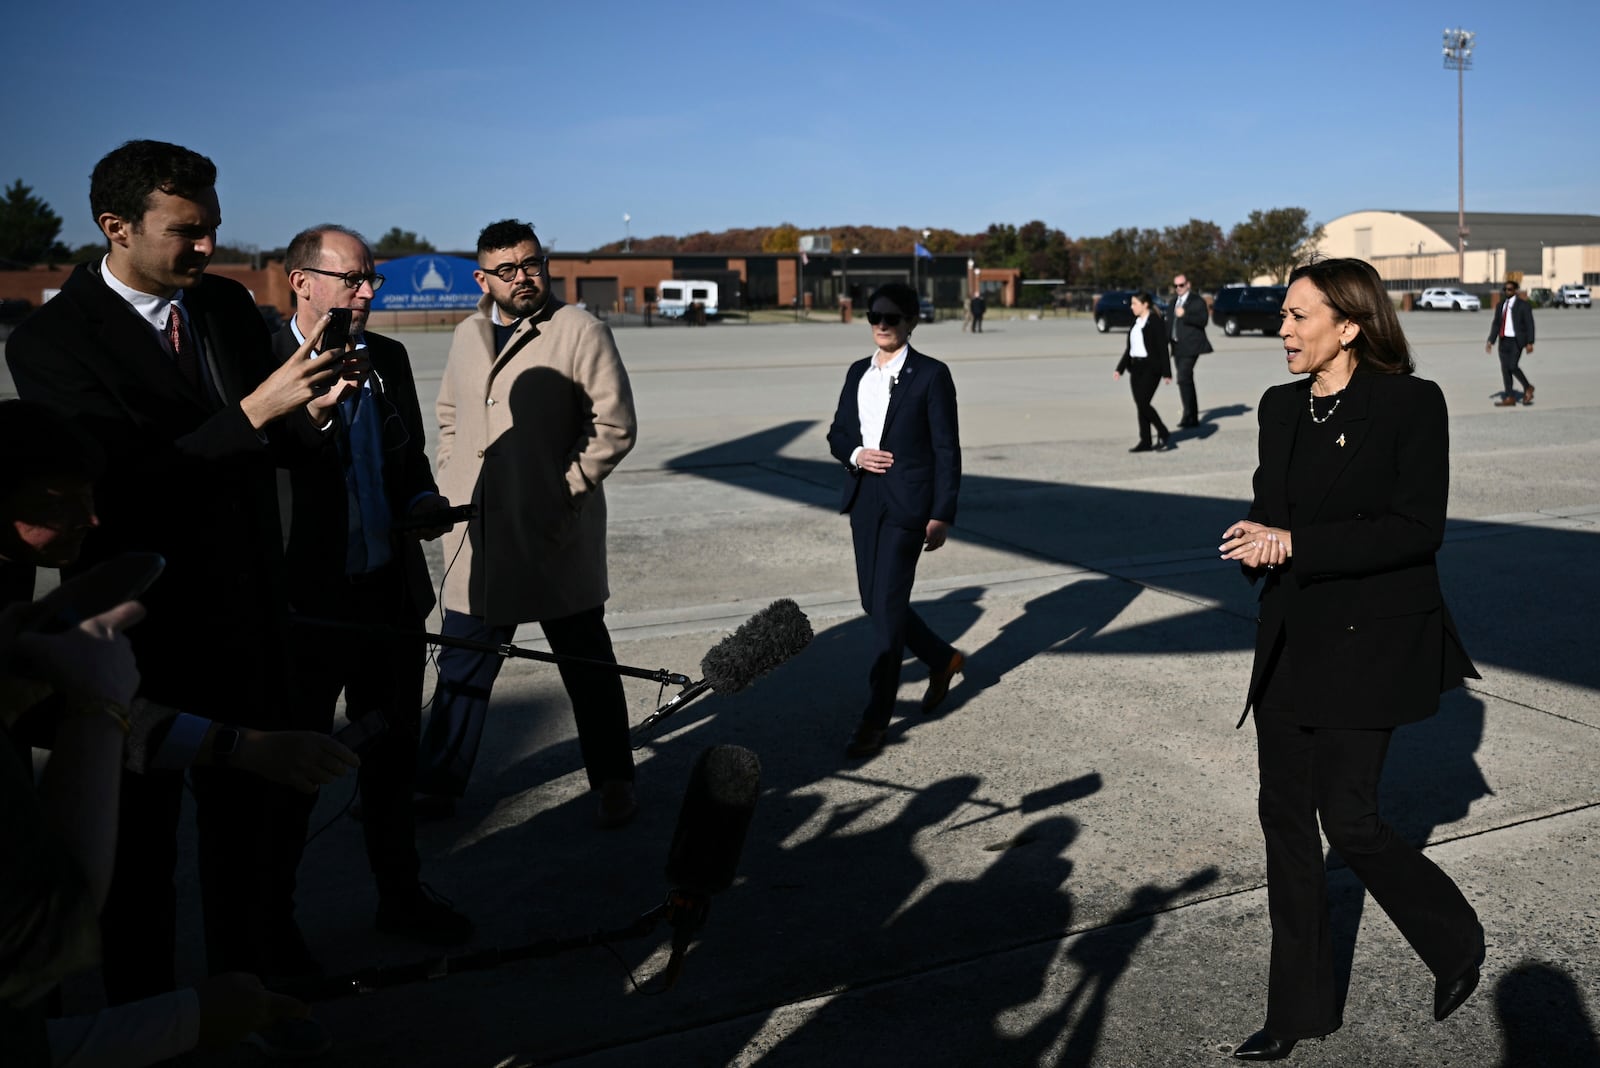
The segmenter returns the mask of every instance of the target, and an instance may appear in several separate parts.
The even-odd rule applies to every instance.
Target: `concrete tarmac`
[[[924,672],[910,663],[889,747],[865,763],[843,756],[865,696],[864,621],[856,604],[847,520],[836,513],[840,471],[822,443],[847,363],[871,348],[864,323],[619,330],[640,413],[640,445],[609,481],[612,633],[622,662],[695,674],[704,651],[775,597],[794,597],[817,629],[811,647],[745,692],[700,700],[646,737],[638,754],[641,816],[620,832],[595,831],[563,689],[548,665],[513,660],[502,673],[475,778],[455,818],[420,828],[425,878],[478,923],[473,952],[623,926],[665,897],[664,863],[690,765],[707,745],[742,744],[761,756],[764,786],[734,886],[718,896],[674,989],[657,992],[668,932],[317,1004],[338,1045],[325,1062],[354,1066],[667,1065],[1216,1065],[1264,1020],[1268,932],[1251,729],[1238,730],[1255,616],[1250,587],[1214,551],[1224,527],[1248,508],[1261,391],[1287,378],[1276,338],[1219,336],[1196,374],[1204,421],[1169,453],[1129,455],[1137,429],[1127,383],[1110,379],[1126,334],[1098,335],[1086,320],[1013,320],[1000,311],[974,336],[953,322],[920,326],[916,346],[952,364],[960,399],[965,470],[959,519],[948,547],[923,559],[914,600],[931,624],[969,654],[968,669],[937,716],[918,712]],[[1445,1024],[1431,1021],[1432,977],[1336,859],[1331,877],[1338,972],[1348,978],[1342,1030],[1296,1048],[1291,1064],[1490,1066],[1599,1064],[1600,958],[1600,660],[1593,651],[1600,496],[1600,318],[1581,311],[1539,311],[1537,352],[1523,363],[1539,390],[1535,406],[1493,410],[1499,364],[1482,350],[1487,314],[1413,313],[1402,318],[1424,376],[1440,382],[1451,408],[1452,496],[1441,566],[1447,599],[1484,679],[1445,696],[1437,717],[1397,732],[1383,785],[1386,817],[1457,880],[1486,925],[1489,954],[1479,992]],[[324,789],[300,879],[300,921],[315,952],[337,974],[429,955],[371,930],[375,895],[344,781]],[[405,334],[428,410],[449,335]],[[626,683],[636,723],[659,702],[653,683]],[[242,1048],[203,1063],[253,1065],[260,1055]],[[1154,403],[1175,424],[1177,390],[1163,385]],[[535,626],[518,639],[542,649]]]

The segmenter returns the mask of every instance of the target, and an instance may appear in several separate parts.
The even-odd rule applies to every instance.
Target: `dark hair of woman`
[[[1393,305],[1376,270],[1367,261],[1351,258],[1332,258],[1313,261],[1296,268],[1290,276],[1290,283],[1305,278],[1313,284],[1339,319],[1351,321],[1361,329],[1351,347],[1361,370],[1387,374],[1413,374],[1415,366]]]
[[[913,323],[918,320],[920,301],[916,291],[906,283],[891,282],[882,285],[873,291],[867,303],[868,310],[880,299],[889,300]]]

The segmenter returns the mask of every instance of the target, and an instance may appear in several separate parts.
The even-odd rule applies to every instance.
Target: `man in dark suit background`
[[[212,161],[178,145],[133,140],[100,160],[91,178],[90,205],[110,250],[100,263],[79,265],[55,298],[17,328],[6,348],[18,395],[54,407],[99,441],[109,462],[97,501],[101,525],[87,538],[78,571],[126,551],[158,551],[168,562],[162,577],[142,598],[149,615],[131,636],[143,678],[140,696],[187,711],[226,710],[225,720],[258,729],[279,728],[288,708],[285,600],[273,465],[320,450],[343,385],[317,398],[313,385],[335,373],[335,359],[274,362],[268,332],[248,291],[233,281],[205,274],[221,218]],[[215,767],[193,770],[208,967],[275,975],[296,970],[303,945],[292,916],[292,853],[300,844],[292,819],[294,790],[227,770],[229,753],[217,747],[208,756]],[[124,775],[117,860],[102,924],[107,993],[114,1004],[173,989],[174,983],[176,829],[183,786],[180,772]]]
[[[1513,391],[1513,376],[1523,385],[1522,404],[1532,405],[1535,390],[1533,385],[1520,368],[1520,357],[1525,352],[1529,354],[1533,352],[1535,332],[1534,320],[1529,303],[1519,297],[1517,283],[1508,281],[1504,285],[1504,296],[1494,315],[1485,349],[1486,353],[1491,352],[1497,341],[1503,380],[1503,393],[1495,406],[1516,406],[1517,398]]]
[[[956,514],[961,464],[955,387],[948,366],[911,348],[908,340],[918,321],[919,301],[916,292],[902,283],[888,283],[872,293],[868,315],[877,351],[849,367],[828,437],[831,454],[849,470],[840,512],[850,513],[860,597],[871,624],[870,694],[862,721],[846,751],[850,757],[870,757],[882,749],[899,685],[901,664],[906,647],[929,667],[930,677],[922,708],[930,712],[944,699],[952,679],[964,666],[964,656],[932,631],[909,604],[919,555],[942,547]]]
[[[399,517],[422,517],[450,506],[439,494],[426,453],[424,427],[408,354],[400,342],[366,330],[373,297],[382,282],[366,240],[352,230],[325,224],[299,233],[287,248],[285,267],[296,301],[296,313],[273,338],[276,356],[290,359],[332,308],[351,309],[349,356],[365,356],[366,375],[336,408],[335,445],[288,471],[290,524],[286,553],[289,599],[296,615],[367,625],[419,635],[436,600],[418,538],[438,538],[446,526],[397,533],[391,527]],[[330,731],[341,690],[350,722],[383,722],[384,728],[362,747],[358,779],[365,844],[379,894],[378,930],[441,946],[470,939],[473,925],[420,882],[413,795],[426,650],[421,638],[402,640],[299,623],[291,631],[299,691],[297,709],[307,730]],[[308,799],[303,812],[308,821],[313,799]]]
[[[1182,403],[1182,411],[1177,427],[1181,429],[1198,427],[1199,423],[1196,387],[1194,383],[1194,370],[1200,356],[1213,351],[1205,332],[1209,312],[1204,298],[1192,292],[1190,283],[1185,274],[1178,274],[1173,281],[1175,295],[1171,313],[1171,352]]]

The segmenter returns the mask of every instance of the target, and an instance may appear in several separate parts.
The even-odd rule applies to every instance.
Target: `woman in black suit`
[[[1308,380],[1272,387],[1259,403],[1259,459],[1249,517],[1228,527],[1220,548],[1224,559],[1239,561],[1251,582],[1263,580],[1254,666],[1244,714],[1254,708],[1260,772],[1259,811],[1266,847],[1272,943],[1266,1024],[1233,1052],[1241,1060],[1273,1060],[1288,1056],[1298,1039],[1327,1035],[1343,1023],[1333,973],[1323,854],[1317,825],[1436,977],[1434,1018],[1442,1021],[1470,995],[1477,982],[1485,944],[1477,915],[1450,878],[1381,820],[1377,788],[1393,728],[1434,714],[1439,693],[1477,676],[1442,599],[1435,560],[1444,529],[1448,481],[1448,428],[1445,401],[1436,384],[1417,378],[1401,327],[1375,269],[1359,259],[1331,259],[1301,267],[1292,274],[1280,328],[1289,371]]]
[[[1171,382],[1168,338],[1160,315],[1149,292],[1138,292],[1131,297],[1131,308],[1137,319],[1129,330],[1128,341],[1114,375],[1114,380],[1128,371],[1139,424],[1139,443],[1128,451],[1134,453],[1170,449],[1168,429],[1153,408],[1152,398],[1161,381]],[[1152,446],[1151,437],[1152,425],[1156,431],[1157,443]]]

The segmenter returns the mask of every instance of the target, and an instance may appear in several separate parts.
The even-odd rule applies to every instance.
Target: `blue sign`
[[[386,284],[375,296],[372,307],[374,311],[443,310],[470,310],[475,308],[482,294],[473,276],[477,263],[468,259],[431,253],[425,253],[384,262],[379,269],[386,277]]]

